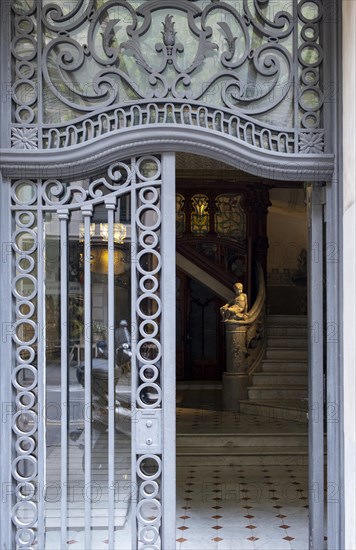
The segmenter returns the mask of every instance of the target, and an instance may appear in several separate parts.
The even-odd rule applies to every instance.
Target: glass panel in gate
[[[127,163],[117,162],[94,178],[68,183],[56,180],[14,182],[12,188],[12,205],[14,224],[14,350],[18,362],[12,373],[17,406],[13,419],[14,446],[13,475],[16,497],[13,507],[16,548],[67,548],[74,540],[82,548],[159,548],[161,537],[161,483],[162,473],[161,418],[162,403],[161,386],[162,349],[160,338],[162,313],[161,292],[161,160],[156,157],[143,157]]]

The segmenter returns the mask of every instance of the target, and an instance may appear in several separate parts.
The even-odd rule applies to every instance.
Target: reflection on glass
[[[66,243],[60,241],[60,221],[56,212],[46,217],[46,364],[46,483],[45,502],[46,524],[46,549],[61,549],[61,525],[67,521],[66,540],[77,540],[80,547],[85,548],[85,525],[88,520],[88,500],[90,504],[90,535],[92,548],[107,548],[110,514],[114,524],[114,547],[123,550],[131,546],[131,424],[131,316],[130,232],[120,216],[122,208],[118,208],[114,215],[113,285],[110,285],[108,273],[110,257],[108,249],[108,213],[104,204],[94,208],[90,226],[90,247],[84,236],[84,220],[80,211],[72,211],[67,226],[68,238]],[[63,356],[61,345],[64,323],[68,325],[67,355],[68,365],[66,394],[64,400],[61,391]],[[87,378],[85,366],[88,341],[91,349],[90,364],[91,397],[87,402],[86,390]],[[61,306],[63,277],[68,287],[67,319],[61,319]],[[109,371],[113,371],[115,392],[113,413],[109,409]],[[90,260],[90,296],[88,296],[85,263]],[[61,255],[67,253],[68,267],[66,274],[60,268]],[[109,438],[110,424],[114,428],[113,453],[109,453]],[[64,465],[67,477],[67,494],[65,498],[61,469]],[[67,454],[63,457],[64,442],[62,421],[66,424]],[[109,327],[108,312],[113,305],[114,325]],[[91,309],[91,326],[86,326],[86,307]],[[114,356],[114,369],[109,369],[109,359]],[[67,415],[63,414],[62,401],[66,401]],[[110,350],[110,335],[113,335],[114,349]],[[86,431],[90,433],[90,446],[86,440]],[[63,515],[63,499],[65,499],[66,518]],[[110,472],[109,455],[113,458]],[[90,475],[88,484],[88,467]]]

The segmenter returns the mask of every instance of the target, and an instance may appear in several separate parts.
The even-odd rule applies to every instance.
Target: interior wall
[[[272,204],[268,209],[267,228],[269,247],[267,265],[267,306],[269,314],[306,314],[306,274],[307,228],[307,211],[304,188],[287,189],[283,188],[276,188],[270,190],[270,200]]]

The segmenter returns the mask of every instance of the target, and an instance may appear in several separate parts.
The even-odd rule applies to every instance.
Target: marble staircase
[[[267,335],[267,348],[259,371],[252,375],[247,400],[241,402],[239,412],[223,411],[221,405],[221,390],[219,384],[194,384],[184,389],[178,386],[178,395],[185,395],[178,404],[177,413],[177,459],[179,464],[269,465],[274,464],[286,465],[307,464],[308,454],[307,398],[308,392],[307,335],[307,316],[269,316],[266,323]],[[216,403],[213,407],[213,394]]]
[[[244,414],[252,414],[264,417],[291,420],[296,420],[307,423],[308,374],[307,325],[307,316],[269,316],[266,321],[267,339],[267,346],[265,356],[262,362],[261,370],[252,376],[252,383],[248,390],[248,399],[240,404],[240,412]]]

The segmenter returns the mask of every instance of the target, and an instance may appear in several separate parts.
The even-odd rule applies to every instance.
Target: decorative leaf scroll
[[[20,75],[14,86],[17,125],[42,124],[45,136],[46,130],[72,127],[71,133],[76,134],[78,123],[116,108],[160,102],[199,104],[208,108],[226,110],[231,114],[275,130],[273,137],[277,142],[279,132],[294,132],[292,151],[278,149],[279,152],[296,152],[310,150],[302,145],[298,129],[310,131],[310,144],[316,143],[319,153],[323,103],[321,66],[323,60],[319,26],[322,18],[321,0],[196,0],[76,0],[66,3],[55,0],[42,0],[41,21],[36,21],[36,13],[32,12],[20,17],[17,6],[26,0],[12,0],[15,33],[12,49],[16,73]],[[35,65],[32,55],[36,41],[42,43],[41,64],[43,101],[39,104],[44,112],[36,114],[37,88],[32,85]],[[89,131],[86,137],[78,135],[77,144],[91,138]],[[38,146],[52,147],[51,141],[46,140]],[[64,146],[65,139],[52,146]],[[13,146],[20,147],[16,138]]]

